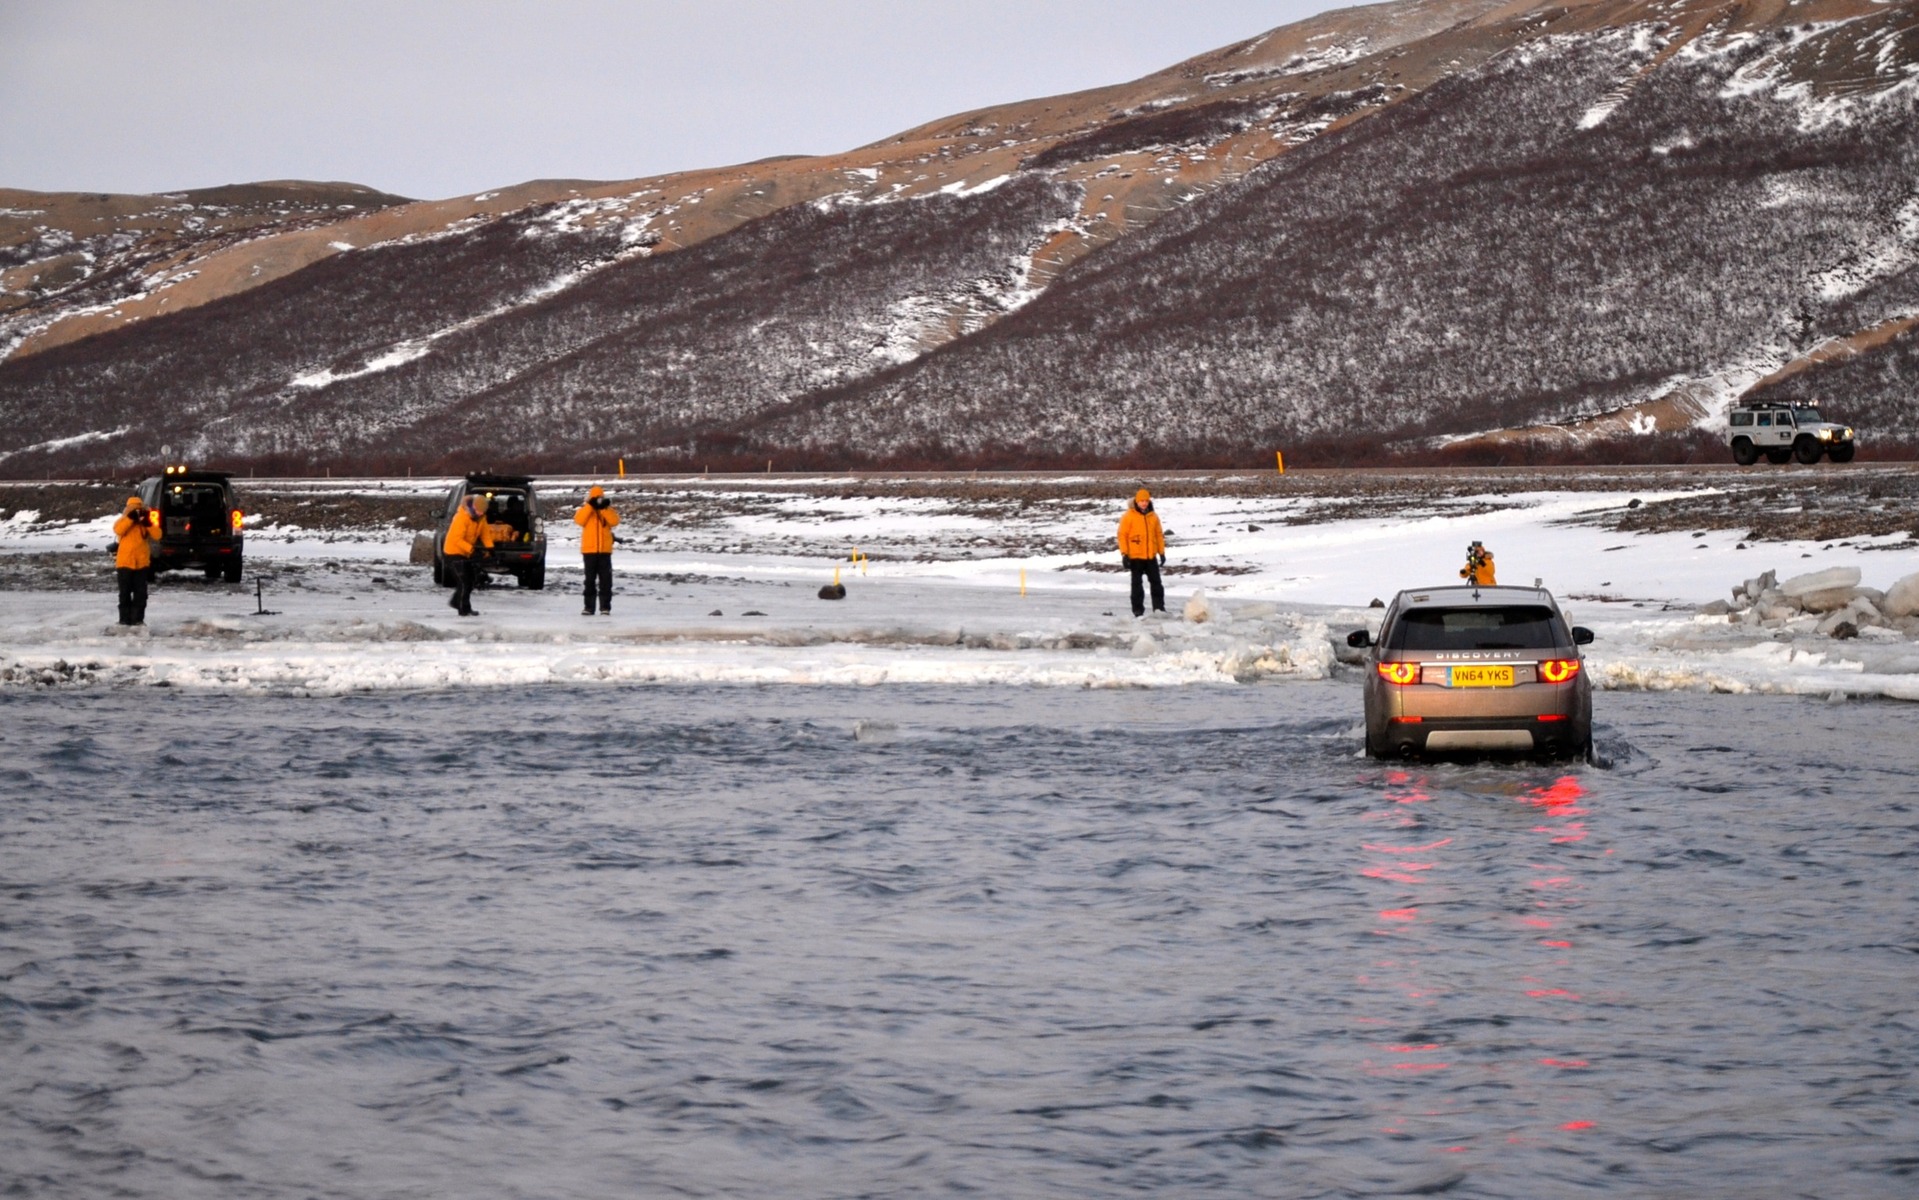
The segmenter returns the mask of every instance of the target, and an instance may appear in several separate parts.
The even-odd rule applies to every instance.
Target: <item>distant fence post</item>
[[[1276,467],[1277,473],[1283,475],[1285,472],[1285,466],[1283,456],[1283,452],[1276,451]]]

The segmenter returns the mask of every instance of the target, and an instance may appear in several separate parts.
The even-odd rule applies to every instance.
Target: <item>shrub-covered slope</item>
[[[1275,161],[1130,240],[1107,248],[1017,316],[887,377],[819,397],[757,432],[766,445],[867,446],[995,459],[1040,446],[1072,456],[1189,459],[1307,443],[1333,449],[1575,418],[1659,396],[1687,384],[1749,382],[1814,344],[1919,309],[1919,116],[1911,83],[1911,10],[1849,25],[1697,39],[1676,48],[1653,27],[1552,39],[1518,50]],[[1899,63],[1862,81],[1819,66]],[[1881,369],[1891,392],[1916,382],[1888,359]]]
[[[1629,460],[1672,452],[1741,393],[1809,387],[1879,448],[1919,427],[1911,328],[1919,313],[1919,0],[1577,2],[1524,8],[1483,0],[1404,0],[1314,18],[1121,86],[962,114],[855,152],[613,185],[538,185],[457,201],[387,206],[349,222],[312,265],[85,336],[71,317],[0,364],[0,475],[149,470],[164,445],[192,461],[294,470],[465,467],[602,470],[618,455],[648,465],[1260,463],[1277,447],[1320,462],[1520,444]],[[183,279],[215,260],[244,276],[249,240],[167,267]],[[331,239],[334,226],[303,227],[259,243]],[[35,298],[35,320],[66,291]]]

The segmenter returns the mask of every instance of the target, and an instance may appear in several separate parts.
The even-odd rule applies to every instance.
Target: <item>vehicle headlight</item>
[[[1843,440],[1852,440],[1854,437],[1854,431],[1849,427],[1845,429],[1844,428],[1842,436]]]
[[[1817,432],[1817,436],[1820,440],[1829,441],[1833,438],[1833,432],[1829,429],[1822,429]]]

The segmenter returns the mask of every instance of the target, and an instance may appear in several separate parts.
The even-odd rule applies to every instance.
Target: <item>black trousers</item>
[[[611,552],[583,554],[585,577],[583,596],[585,612],[592,613],[595,608],[596,586],[599,609],[610,614],[612,593]]]
[[[116,568],[118,591],[119,623],[123,625],[143,625],[148,597],[147,569]]]
[[[1142,578],[1150,582],[1152,606],[1154,611],[1165,611],[1165,596],[1157,558],[1129,558],[1126,561],[1131,577],[1130,601],[1134,616],[1143,616],[1145,599]]]
[[[450,574],[454,585],[454,592],[448,603],[462,615],[473,613],[470,602],[470,595],[476,580],[477,566],[471,557],[454,557],[445,559],[445,567]]]

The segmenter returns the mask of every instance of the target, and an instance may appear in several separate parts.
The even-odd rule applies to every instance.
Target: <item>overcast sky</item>
[[[415,197],[454,196],[534,178],[627,178],[786,154],[844,150],[953,112],[1127,80],[1339,4],[1315,0],[477,0],[0,0],[0,185],[45,190],[149,192],[276,178],[348,180]]]

